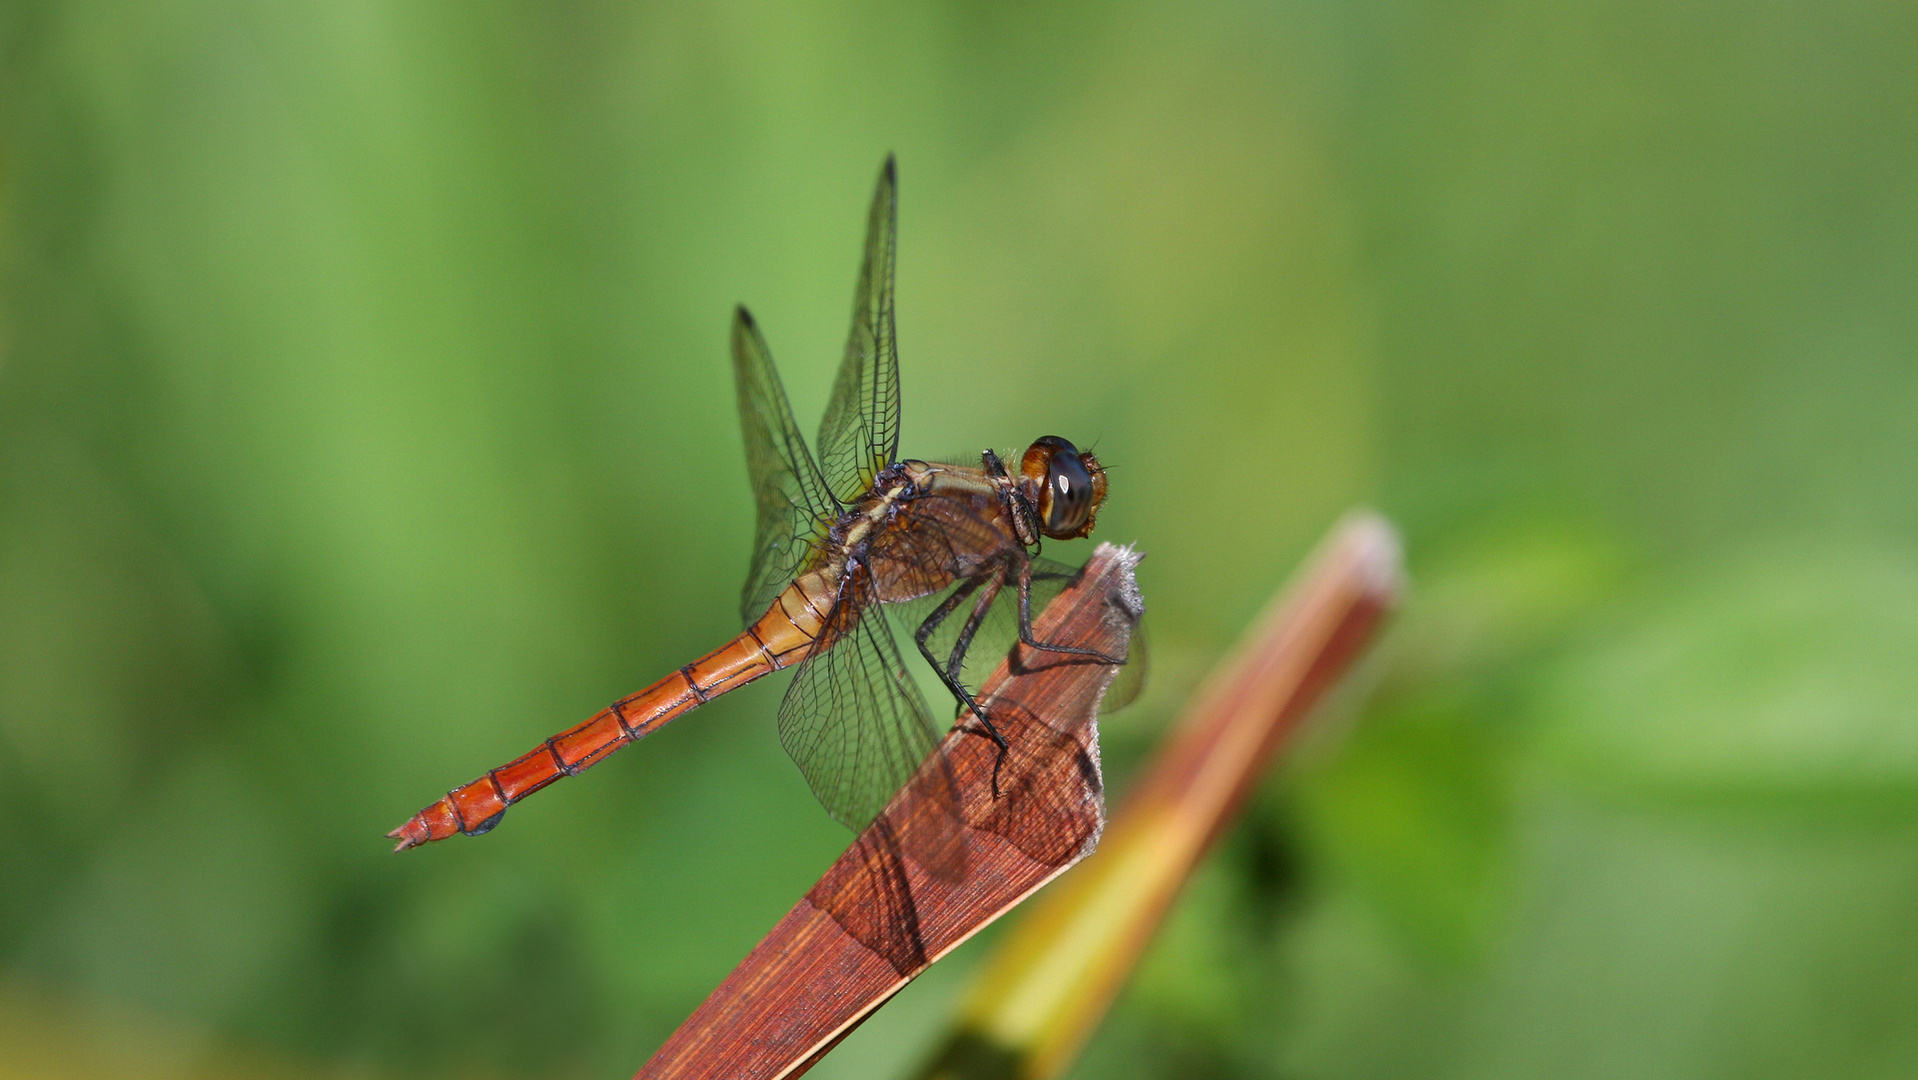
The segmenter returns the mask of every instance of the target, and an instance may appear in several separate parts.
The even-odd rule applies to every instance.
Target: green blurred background
[[[732,303],[753,305],[808,430],[822,405],[847,322],[866,199],[885,151],[901,160],[900,312],[907,452],[932,457],[1063,433],[1115,466],[1101,536],[1142,545],[1157,665],[1149,697],[1107,725],[1109,774],[1119,791],[1188,690],[1343,507],[1372,502],[1405,528],[1414,583],[1403,617],[1358,681],[1210,859],[1077,1074],[1084,1077],[1894,1077],[1918,1071],[1918,6],[1894,2],[1072,4],[131,2],[0,7],[0,1077],[604,1077],[628,1075],[802,892],[843,843],[775,742],[776,685],[742,691],[516,810],[497,833],[393,858],[380,835],[424,803],[730,635],[751,525],[724,341]],[[925,1053],[983,944],[970,945],[900,997],[815,1074],[894,1076]]]

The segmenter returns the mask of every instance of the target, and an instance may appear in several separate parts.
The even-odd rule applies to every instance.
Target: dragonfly
[[[1058,436],[1039,437],[1012,466],[989,448],[973,464],[898,458],[900,395],[894,307],[896,165],[887,157],[871,204],[851,331],[812,453],[798,427],[763,335],[744,306],[735,309],[730,353],[756,516],[754,548],[739,608],[746,629],[731,641],[435,801],[389,834],[398,852],[457,835],[481,835],[498,826],[508,808],[563,777],[573,776],[699,705],[779,670],[797,669],[778,710],[778,737],[827,812],[856,832],[870,824],[896,792],[912,781],[920,804],[946,807],[957,826],[950,771],[924,769],[943,733],[903,662],[892,624],[897,620],[955,700],[957,717],[995,745],[1001,763],[1010,745],[987,705],[976,698],[978,656],[996,664],[1018,642],[1067,662],[1123,664],[1127,658],[1035,639],[1031,617],[1075,572],[1040,555],[1043,542],[1089,536],[1106,495],[1106,473],[1095,455]],[[952,830],[921,829],[929,848],[949,847]]]

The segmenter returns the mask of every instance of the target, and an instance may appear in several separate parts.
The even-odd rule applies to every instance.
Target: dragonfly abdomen
[[[481,835],[498,824],[508,807],[563,777],[574,775],[700,704],[772,672],[796,664],[813,650],[831,603],[834,583],[828,574],[805,574],[782,592],[759,621],[724,646],[606,708],[588,720],[541,743],[538,747],[454,790],[388,834],[399,851],[458,834]]]

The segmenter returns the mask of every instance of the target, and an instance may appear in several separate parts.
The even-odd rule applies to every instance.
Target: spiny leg
[[[1021,542],[1037,545],[1041,532],[1037,515],[1028,499],[1022,494],[1017,486],[1010,484],[1007,469],[994,451],[987,447],[982,453],[982,462],[988,474],[998,480],[1007,481],[1004,500],[1014,519],[1014,530]]]
[[[1033,634],[1030,609],[1031,601],[1032,573],[1031,561],[1022,554],[1011,557],[1017,561],[1018,617],[1018,629],[1020,641],[1027,646],[1038,650],[1067,655],[1083,656],[1107,664],[1121,666],[1127,663],[1128,657],[1115,657],[1097,650],[1047,643],[1038,641]]]
[[[995,799],[999,797],[999,775],[1009,750],[1007,741],[993,723],[982,706],[965,690],[961,676],[963,664],[974,638],[986,619],[1004,584],[1002,576],[996,576],[984,581],[971,613],[955,641],[947,662],[946,674],[949,685],[958,688],[975,716],[984,727],[998,748],[991,780],[991,788]]]
[[[915,642],[920,652],[964,710],[969,710],[978,719],[997,748],[992,784],[994,798],[998,797],[998,774],[1010,746],[960,679],[960,670],[966,651],[1002,586],[1000,578],[990,578],[990,588],[970,613],[950,655],[944,664],[931,652],[927,644],[929,638],[957,608],[989,581],[985,576],[968,578],[922,621],[914,633]]]
[[[922,656],[946,685],[961,707],[977,710],[973,699],[940,659],[932,653],[927,643],[929,638],[948,617],[978,589],[983,581],[977,577],[966,579],[924,619],[914,632],[914,640]]]
[[[995,577],[981,581],[982,588],[978,588],[979,595],[949,654],[946,664],[946,676],[963,689],[963,684],[960,680],[963,663],[970,649],[971,644],[1003,586],[1003,581]],[[979,711],[975,703],[974,712]]]

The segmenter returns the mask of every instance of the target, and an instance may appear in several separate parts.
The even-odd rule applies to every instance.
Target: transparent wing
[[[856,831],[870,823],[937,747],[942,729],[934,722],[921,693],[904,668],[888,623],[869,602],[864,568],[854,566],[820,636],[831,645],[802,663],[781,704],[778,723],[781,742],[822,804],[834,818]],[[957,799],[948,780],[936,794],[950,806],[949,818],[957,825]]]
[[[863,262],[857,287],[851,332],[817,441],[823,475],[832,494],[842,503],[852,503],[868,490],[876,474],[896,458],[901,413],[893,301],[896,210],[894,160],[888,156],[880,175],[870,212]]]
[[[823,481],[792,415],[790,406],[762,335],[745,307],[738,308],[731,337],[737,397],[748,468],[756,510],[756,527],[751,565],[741,596],[741,618],[749,625],[763,613],[777,594],[799,574],[841,510]]]
[[[1134,626],[1127,650],[1126,663],[1107,690],[1100,707],[1100,715],[1112,713],[1131,705],[1142,693],[1150,677],[1151,651],[1143,621]]]

